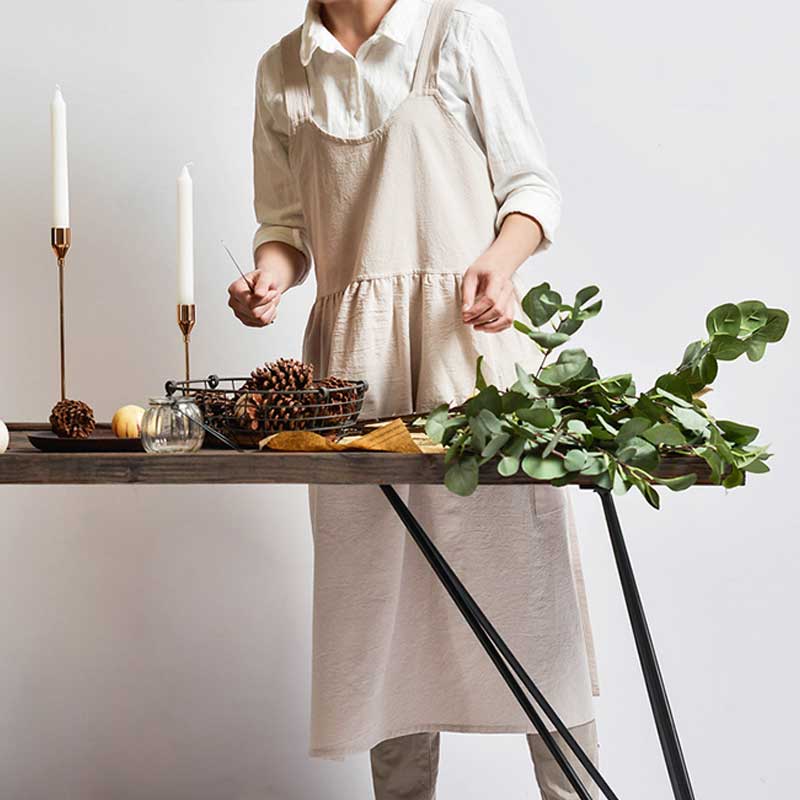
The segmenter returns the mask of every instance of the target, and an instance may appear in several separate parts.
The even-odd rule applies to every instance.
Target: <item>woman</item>
[[[461,402],[472,392],[477,355],[486,356],[486,378],[505,386],[515,381],[515,361],[533,370],[539,359],[532,343],[509,326],[520,313],[516,269],[534,253],[549,247],[559,218],[559,190],[528,107],[503,19],[489,7],[471,0],[324,0],[309,3],[305,21],[266,53],[258,67],[254,140],[256,217],[254,294],[241,279],[230,286],[230,305],[243,324],[259,328],[274,322],[283,292],[303,282],[314,262],[318,293],[306,325],[302,352],[317,374],[367,379],[370,387],[362,414],[367,417],[423,412],[443,402]],[[311,486],[309,494],[315,549],[311,756],[335,758],[369,749],[377,800],[433,800],[440,731],[526,733],[542,797],[552,800],[576,796],[376,487]],[[596,758],[589,629],[581,615],[582,597],[571,539],[572,513],[566,490],[548,486],[481,487],[469,498],[456,497],[441,486],[399,486],[401,494],[588,753]]]

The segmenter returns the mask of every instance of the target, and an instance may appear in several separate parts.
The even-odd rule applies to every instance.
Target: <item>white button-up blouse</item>
[[[505,22],[498,11],[476,0],[462,0],[457,5],[441,53],[439,87],[449,110],[486,154],[498,206],[497,229],[510,212],[521,212],[537,220],[545,233],[539,251],[549,247],[559,222],[561,196],[557,180],[547,165],[544,146],[530,109]],[[373,35],[364,42],[353,57],[321,22],[317,2],[309,1],[302,32],[300,57],[307,73],[314,119],[320,126],[338,137],[360,137],[379,127],[409,93],[431,3],[427,0],[396,0]],[[254,238],[254,250],[267,241],[281,241],[305,252],[309,265],[311,253],[297,187],[287,159],[289,124],[284,103],[280,47],[277,43],[262,57],[257,70],[254,136],[254,208],[259,226]]]

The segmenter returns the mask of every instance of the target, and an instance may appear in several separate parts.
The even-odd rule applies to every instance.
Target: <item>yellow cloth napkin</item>
[[[363,435],[347,437],[337,442],[333,442],[317,433],[309,431],[285,431],[270,435],[259,443],[260,449],[269,449],[285,451],[321,452],[330,451],[359,450],[406,453],[420,453],[424,452],[414,439],[402,419],[394,419]]]

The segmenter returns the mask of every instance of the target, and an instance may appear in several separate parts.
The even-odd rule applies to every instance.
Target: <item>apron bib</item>
[[[541,357],[534,344],[512,328],[497,334],[476,332],[461,320],[461,280],[465,269],[494,242],[497,207],[485,154],[449,112],[437,86],[439,54],[455,2],[433,0],[410,94],[379,128],[360,138],[341,138],[322,129],[312,118],[306,74],[299,58],[301,28],[285,36],[281,44],[287,114],[290,120],[289,160],[299,190],[314,258],[317,295],[304,331],[303,359],[314,366],[316,375],[367,379],[369,386],[362,413],[365,418],[425,411],[443,402],[462,402],[473,392],[476,358],[485,355],[487,380],[506,387],[515,381],[515,361],[533,371]],[[314,549],[311,756],[334,758],[366,750],[385,739],[421,731],[536,732],[376,486],[308,486]],[[594,658],[568,489],[546,485],[479,487],[471,497],[456,497],[443,486],[397,485],[396,489],[569,727],[593,720]],[[518,318],[523,289],[514,278]]]

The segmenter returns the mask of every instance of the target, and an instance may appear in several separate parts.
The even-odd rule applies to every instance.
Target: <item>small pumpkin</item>
[[[143,408],[135,405],[126,405],[117,410],[113,416],[111,426],[116,437],[125,439],[140,438],[141,434],[142,419],[145,412]]]

